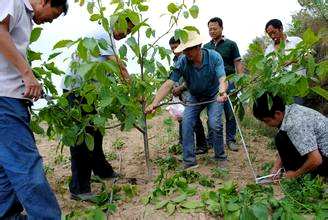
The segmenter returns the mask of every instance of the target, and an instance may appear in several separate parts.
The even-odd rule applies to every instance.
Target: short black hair
[[[215,17],[211,18],[208,22],[208,26],[209,24],[209,23],[213,22],[217,22],[221,28],[223,27],[223,23],[221,18],[217,17]]]
[[[169,43],[170,45],[175,44],[180,44],[180,39],[176,39],[173,37],[171,37],[169,41]]]
[[[56,8],[62,8],[64,15],[66,15],[68,10],[68,5],[67,0],[51,0],[47,0],[46,3],[49,1],[50,1],[50,3],[51,7]]]
[[[278,19],[272,19],[266,23],[265,28],[265,32],[270,25],[274,27],[276,29],[282,29],[283,27],[283,26],[282,22]]]
[[[277,96],[274,96],[270,93],[264,93],[263,95],[256,99],[256,100],[253,105],[253,115],[259,120],[263,121],[264,118],[267,117],[273,118],[276,111],[279,111],[284,112],[285,110],[285,103],[281,97],[276,95]],[[270,97],[272,101],[272,105],[270,110],[268,100]]]

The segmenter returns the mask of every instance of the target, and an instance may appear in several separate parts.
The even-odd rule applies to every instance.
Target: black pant
[[[91,175],[91,170],[96,175],[102,178],[110,177],[114,173],[112,166],[106,160],[103,150],[102,146],[103,136],[99,130],[96,130],[92,127],[87,127],[85,131],[94,137],[94,150],[90,151],[87,147],[86,143],[84,141],[82,144],[73,146],[70,147],[71,159],[71,167],[72,177],[71,181],[69,185],[70,192],[75,194],[86,193],[91,191],[90,183]],[[74,106],[74,101],[78,100],[78,103],[82,103],[80,102],[81,97],[75,96],[75,94],[69,94],[68,99],[70,104]],[[82,115],[93,114],[97,114],[97,112],[87,113],[82,111]],[[84,103],[84,100],[81,101]]]
[[[307,159],[307,155],[301,156],[289,138],[286,131],[279,131],[276,136],[275,139],[275,143],[284,168],[286,171],[291,170],[291,171],[295,171],[301,167],[305,162]],[[315,170],[311,172],[312,174],[317,175],[324,176],[328,176],[328,158],[326,157],[321,153],[321,154],[323,161],[321,165]]]
[[[196,120],[195,128],[196,144],[196,148],[206,150],[207,148],[207,146],[205,134],[202,122],[200,118],[198,118],[197,122]],[[182,121],[179,121],[179,142],[182,146]]]

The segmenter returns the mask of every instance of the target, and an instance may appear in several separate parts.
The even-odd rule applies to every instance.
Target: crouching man
[[[209,120],[209,125],[213,132],[214,159],[218,161],[225,161],[226,157],[223,146],[222,118],[223,104],[227,99],[227,84],[225,80],[225,74],[223,60],[219,53],[213,50],[201,49],[202,40],[200,36],[197,32],[188,32],[188,42],[181,42],[174,52],[178,53],[182,52],[185,54],[180,56],[175,65],[170,77],[161,87],[158,91],[152,103],[146,108],[146,113],[153,112],[158,105],[171,90],[175,82],[178,82],[182,76],[191,95],[187,98],[187,102],[192,104],[186,107],[183,115],[182,126],[183,155],[184,169],[197,167],[195,151],[194,134],[196,123],[202,110],[206,108]]]
[[[307,173],[311,173],[315,175],[328,176],[328,118],[316,111],[306,107],[301,106],[297,104],[285,105],[282,98],[265,93],[264,95],[257,99],[253,106],[253,113],[255,117],[271,127],[275,127],[279,129],[275,139],[275,144],[278,151],[278,155],[272,171],[275,173],[282,167],[286,170],[286,178],[295,178]],[[271,96],[273,103],[270,110],[268,106],[268,96]]]

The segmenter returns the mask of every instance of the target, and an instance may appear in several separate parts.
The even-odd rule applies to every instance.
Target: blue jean
[[[236,121],[231,107],[228,100],[225,102],[224,103],[224,112],[226,120],[226,142],[227,144],[230,142],[236,142],[235,138],[236,132]],[[210,128],[208,127],[209,132],[208,133],[208,144],[211,145],[212,145],[212,132]],[[229,81],[228,86],[228,93],[235,89],[234,83]]]
[[[42,159],[35,144],[35,140],[32,132],[29,127],[30,117],[27,105],[24,104],[22,100],[4,97],[0,97],[0,219],[12,216],[22,211],[24,206],[29,219],[61,219],[61,212],[57,201],[47,181],[43,170]]]
[[[224,158],[225,154],[223,144],[222,114],[223,108],[223,104],[216,102],[212,102],[214,103],[200,105],[196,106],[187,106],[184,111],[182,123],[183,147],[183,160],[186,165],[192,165],[197,164],[196,160],[195,147],[194,134],[196,123],[202,110],[207,108],[208,120],[210,128],[212,131],[213,143],[215,158]],[[199,100],[195,97],[191,96],[188,99],[188,103],[194,103],[199,102],[205,100]]]

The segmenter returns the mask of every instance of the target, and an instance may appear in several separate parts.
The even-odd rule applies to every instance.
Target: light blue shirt
[[[192,62],[188,60],[185,55],[180,55],[178,60],[175,64],[174,68],[171,74],[170,79],[178,83],[181,77],[185,80],[187,87],[190,93],[197,98],[202,99],[209,99],[214,97],[218,93],[219,89],[219,78],[225,76],[224,64],[222,58],[219,53],[213,50],[206,49],[202,49],[202,65],[199,67],[194,66]]]

